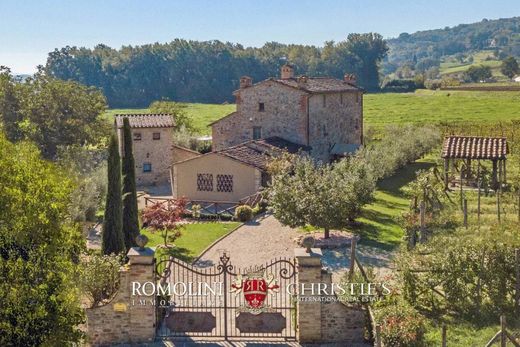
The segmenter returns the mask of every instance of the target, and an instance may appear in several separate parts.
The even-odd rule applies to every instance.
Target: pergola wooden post
[[[444,158],[444,182],[445,190],[448,190],[449,188],[448,183],[449,185],[449,173],[450,175],[449,166],[449,161],[451,161],[447,158]]]
[[[471,165],[473,160],[479,160],[478,175],[477,180],[480,181],[480,160],[490,160],[492,163],[492,185],[493,189],[499,189],[506,181],[506,156],[508,153],[507,141],[505,137],[488,137],[466,136],[446,136],[444,140],[442,155],[444,162],[444,185],[446,190],[448,190],[450,181],[450,167],[452,168],[455,160],[461,160],[462,163],[460,175],[461,190],[465,178],[467,182],[473,175]]]
[[[492,187],[493,189],[497,189],[497,181],[498,183],[497,174],[497,170],[498,164],[496,159],[495,159],[493,160],[492,161]]]

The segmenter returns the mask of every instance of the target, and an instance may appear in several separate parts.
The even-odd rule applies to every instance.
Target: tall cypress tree
[[[128,118],[124,118],[123,123],[123,155],[122,162],[123,184],[123,230],[125,245],[127,249],[137,245],[135,240],[140,232],[138,214],[138,209],[136,189],[135,167],[135,163],[133,155],[132,138],[131,130]]]
[[[108,168],[108,185],[105,210],[102,239],[102,250],[103,254],[118,254],[125,251],[125,246],[122,228],[122,204],[121,181],[121,162],[119,153],[117,136],[113,134],[109,145]]]

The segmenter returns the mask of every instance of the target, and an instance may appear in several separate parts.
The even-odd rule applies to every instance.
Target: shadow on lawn
[[[369,246],[376,247],[388,251],[395,249],[401,242],[401,240],[396,240],[397,235],[394,234],[400,230],[396,217],[398,216],[408,208],[407,204],[402,202],[385,200],[379,197],[374,203],[363,210],[362,218],[367,219],[353,230],[360,235],[362,239],[362,244]],[[415,179],[417,170],[426,170],[435,165],[433,162],[414,162],[399,170],[392,176],[377,183],[377,189],[397,199],[405,199],[406,197],[401,188]],[[393,210],[393,212],[380,211],[380,207]],[[382,234],[387,232],[387,236]]]
[[[163,248],[161,250],[161,259],[166,259],[171,256],[172,256],[177,259],[179,259],[185,262],[190,263],[194,260],[194,258],[189,249],[181,247],[175,246],[167,249]]]
[[[377,186],[378,190],[382,191],[397,197],[404,198],[405,196],[401,189],[404,186],[416,178],[416,172],[420,170],[427,170],[436,164],[432,162],[414,162],[397,171],[393,176],[386,178],[378,182]]]

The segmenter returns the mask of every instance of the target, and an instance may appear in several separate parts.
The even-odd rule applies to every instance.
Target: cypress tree
[[[108,167],[108,184],[102,238],[102,250],[103,254],[118,254],[125,251],[124,239],[122,229],[122,205],[121,182],[121,164],[118,146],[118,140],[114,133],[111,138],[109,146]]]
[[[123,230],[125,245],[127,249],[137,245],[135,240],[140,232],[138,214],[138,209],[136,189],[135,167],[135,163],[133,155],[132,138],[130,126],[128,118],[124,118],[123,123],[123,147],[122,169],[123,177]]]

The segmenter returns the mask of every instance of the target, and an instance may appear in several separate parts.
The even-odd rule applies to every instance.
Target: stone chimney
[[[240,79],[240,89],[246,88],[252,86],[252,78],[248,76],[242,76]]]
[[[355,75],[353,74],[346,74],[348,73],[344,74],[344,82],[345,82],[352,85],[356,85],[357,81],[357,79]]]
[[[281,68],[281,79],[289,79],[294,77],[294,67],[288,64],[284,64]]]
[[[304,76],[299,76],[297,79],[298,87],[301,88],[305,88],[306,85],[308,80],[308,77],[303,75]]]

